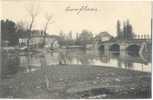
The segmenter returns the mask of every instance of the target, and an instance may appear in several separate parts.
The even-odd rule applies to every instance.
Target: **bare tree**
[[[52,20],[53,17],[53,15],[46,14],[45,19],[46,19],[46,23],[44,28],[44,34],[46,35],[46,31],[47,31],[48,25],[54,23],[55,21]],[[52,20],[52,21],[51,20]]]
[[[45,17],[46,21],[43,32],[44,34],[43,33],[44,37],[44,44],[45,46],[45,41],[47,34],[46,32],[49,24],[51,24],[55,22],[55,21],[51,19],[53,19],[53,15],[49,14],[45,14],[47,15]]]
[[[17,30],[15,31],[21,31],[19,30],[26,31],[28,30],[28,23],[24,21],[19,21],[16,25]]]
[[[41,65],[44,77],[45,87],[48,89],[50,89],[50,85],[52,85],[49,80],[48,76],[47,75],[47,69],[46,68],[47,64],[45,55],[46,51],[47,50],[43,50],[43,55],[44,55],[41,61]],[[48,14],[46,14],[45,19],[46,21],[43,32],[43,46],[45,46],[46,42],[45,44],[46,35],[47,37],[47,32],[46,32],[49,24],[51,24],[55,21],[52,20],[53,16]],[[44,47],[44,49],[45,49],[45,48]]]
[[[65,35],[63,31],[61,30],[60,29],[59,35],[61,38],[65,40]]]
[[[37,6],[36,8],[34,4],[31,4],[33,5],[29,5],[31,6],[27,8],[27,11],[29,15],[30,19],[30,21],[28,31],[29,31],[28,34],[29,34],[27,43],[28,49],[29,50],[30,49],[29,45],[30,47],[29,41],[30,43],[31,35],[33,33],[31,33],[33,26],[34,23],[36,18],[38,15],[39,7]]]
[[[35,20],[38,15],[38,12],[39,10],[37,6],[35,9],[34,5],[30,5],[32,6],[28,8],[27,11],[31,19],[29,29],[29,31],[31,31]]]
[[[71,30],[68,34],[68,40],[73,40],[72,32]]]
[[[27,42],[28,56],[28,67],[30,72],[31,70],[30,63],[31,59],[30,50],[30,42],[32,31],[33,25],[37,16],[38,16],[38,7],[34,8],[35,6],[33,4],[31,5],[30,6],[27,10],[28,13],[31,19],[30,22],[29,26],[30,25],[28,29],[28,38]]]

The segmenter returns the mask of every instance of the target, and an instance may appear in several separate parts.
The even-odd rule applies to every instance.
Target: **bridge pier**
[[[104,50],[105,54],[109,54],[109,50],[110,46],[108,45],[104,45]]]
[[[100,44],[96,43],[94,47],[96,48],[94,49],[99,49],[103,47],[103,50],[106,51],[107,50],[108,52],[109,48],[109,45],[107,44]]]
[[[108,45],[104,45],[104,51],[109,51],[110,46]]]
[[[148,43],[144,42],[140,45],[139,55],[141,55],[149,52],[148,47],[147,49],[147,44]]]
[[[128,46],[128,44],[126,43],[121,43],[120,46],[120,51],[125,51]]]

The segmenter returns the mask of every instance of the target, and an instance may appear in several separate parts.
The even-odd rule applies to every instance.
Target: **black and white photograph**
[[[115,0],[111,1],[97,0],[99,1],[89,0],[43,0],[0,0],[0,24],[1,28],[0,37],[0,99],[152,99],[152,41],[153,19],[153,1],[117,1]]]

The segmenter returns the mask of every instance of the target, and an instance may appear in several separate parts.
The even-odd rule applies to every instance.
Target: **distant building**
[[[102,41],[102,42],[111,40],[113,37],[114,36],[112,36],[107,32],[103,32],[99,33],[99,34],[95,36],[95,40],[98,41]]]
[[[32,36],[29,42],[30,46],[36,48],[38,48],[42,46],[43,42],[43,37],[38,35],[39,36]]]
[[[45,42],[45,47],[52,48],[52,49],[59,48],[61,45],[62,40],[61,37],[60,37],[56,35],[48,35],[47,37],[46,35]]]
[[[27,46],[27,44],[28,38],[24,37],[26,38],[21,38],[20,36],[19,41],[19,47]]]
[[[63,40],[61,39],[62,38],[56,35],[47,35],[46,37],[42,36],[42,33],[38,31],[34,31],[32,34],[30,39],[29,42],[30,47],[34,48],[38,48],[43,46],[45,41],[45,47],[50,48],[59,48]],[[29,36],[22,36],[24,37],[20,37],[19,40],[19,47],[27,47],[28,37]]]
[[[42,31],[34,30],[33,32],[32,30],[31,36],[29,42],[30,47],[35,47],[33,48],[40,47],[41,44],[42,46],[43,40]],[[23,35],[20,35],[19,40],[19,47],[27,47],[28,43],[27,45],[29,37],[30,36],[26,35],[28,32],[27,33],[23,33]],[[21,34],[22,34],[22,33],[21,32]]]

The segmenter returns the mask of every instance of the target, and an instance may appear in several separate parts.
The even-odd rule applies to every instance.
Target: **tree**
[[[30,44],[29,43],[31,38],[33,25],[37,16],[38,16],[38,8],[34,8],[34,5],[30,5],[32,6],[28,8],[27,11],[30,17],[31,21],[30,20],[30,25],[28,29],[28,36],[29,34],[27,43],[28,51],[30,48]]]
[[[64,40],[65,40],[65,35],[63,31],[62,30],[59,32],[59,36]]]
[[[75,40],[76,38],[76,42],[79,38],[79,33],[76,33]]]
[[[134,37],[133,29],[131,23],[130,25],[129,20],[127,20],[127,38],[129,39],[133,39]]]
[[[21,21],[17,23],[16,26],[17,31],[26,30],[27,30],[27,27],[26,27],[24,22],[22,21]]]
[[[51,19],[52,21],[53,16],[48,14],[47,13],[45,17],[46,21],[45,26],[43,32],[44,30],[43,34],[44,32],[43,37],[44,35],[44,46],[45,44],[45,39],[47,35],[46,31],[47,31],[48,26],[50,23]],[[52,24],[54,21],[51,22]]]
[[[127,39],[127,27],[125,21],[124,23],[123,26],[124,24],[123,29],[123,38],[126,39]]]
[[[46,32],[49,24],[56,22],[54,21],[52,20],[53,16],[48,14],[46,14],[45,19],[46,19],[46,23],[44,29],[44,35],[46,36],[47,35]],[[53,21],[51,22],[50,23],[51,20]]]
[[[68,40],[73,40],[72,32],[71,30],[68,34]]]
[[[17,31],[17,35],[18,33],[19,38],[26,37],[28,37],[30,33],[28,32],[26,31],[28,31],[28,27],[26,23],[22,21],[21,21],[16,24]]]
[[[37,16],[38,16],[38,8],[35,9],[33,4],[32,6],[31,4],[31,8],[30,6],[28,10],[27,8],[27,11],[29,15],[31,20],[30,21],[30,25],[27,32],[28,34],[27,46],[28,54],[28,60],[27,58],[28,62],[28,68],[30,72],[31,70],[30,62],[31,60],[31,56],[29,50],[30,52],[30,40],[31,38],[33,25]]]
[[[14,46],[18,44],[18,35],[16,31],[17,30],[16,27],[16,23],[12,21],[7,19],[6,21],[2,20],[1,21],[1,31],[2,35],[1,33],[2,39],[2,41],[8,41],[8,45],[10,46]]]
[[[86,30],[83,30],[79,36],[79,39],[82,41],[86,41],[87,39],[87,41],[92,39],[93,38],[93,34],[90,32]]]
[[[30,5],[32,6],[28,8],[27,11],[30,17],[31,21],[30,22],[29,31],[31,31],[36,18],[38,15],[38,8],[34,8],[34,5]]]
[[[83,30],[79,36],[78,40],[79,40],[81,44],[86,44],[91,42],[93,38],[93,34],[90,32],[86,30]]]
[[[122,39],[123,38],[122,34],[120,21],[118,19],[117,24],[117,37],[118,39]]]
[[[126,24],[124,21],[123,31],[124,39],[133,39],[134,38],[134,34],[132,26],[129,22],[129,20],[127,20]]]

